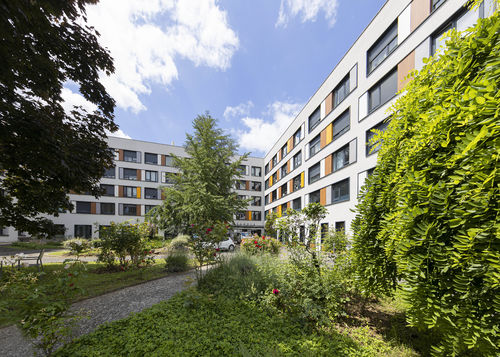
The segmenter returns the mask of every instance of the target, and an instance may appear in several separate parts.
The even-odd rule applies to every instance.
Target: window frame
[[[158,182],[158,171],[150,170],[145,170],[144,181],[149,182]],[[152,180],[151,178],[151,174],[154,173],[156,177],[156,180]]]
[[[377,68],[395,51],[398,46],[398,19],[396,19],[382,34],[368,50],[366,54],[367,62],[367,77]],[[379,60],[374,67],[372,63],[383,53],[385,53],[383,57]],[[380,46],[385,43],[383,47]],[[372,54],[373,51],[376,54]]]
[[[332,201],[330,202],[333,204],[349,201],[350,199],[350,179],[349,177],[342,180],[338,181],[331,185],[331,192],[332,190],[331,197]],[[335,199],[335,195],[337,187],[335,186],[339,186],[339,191],[341,190],[341,185],[345,184],[346,182],[347,184],[347,195],[341,196],[339,192],[339,195],[337,199]]]
[[[318,163],[309,167],[308,172],[308,183],[311,184],[318,181],[321,177],[321,166],[319,161]],[[317,170],[317,173],[312,174],[312,170]]]
[[[100,202],[100,214],[103,215],[115,215],[116,213],[116,207],[115,203],[111,202]],[[103,205],[111,205],[108,207],[113,207],[112,212],[113,213],[104,213],[103,210]]]
[[[310,134],[321,122],[321,106],[318,106],[311,114],[308,118],[308,130]],[[311,125],[311,119],[313,118],[317,121],[314,121]]]
[[[137,156],[137,151],[129,150],[123,150],[123,161],[128,162],[138,163]],[[134,153],[134,156],[132,160],[132,157],[127,156],[132,154],[130,153]]]
[[[332,93],[333,97],[332,100],[332,107],[335,108],[339,105],[349,96],[350,92],[350,73],[348,73],[340,82],[335,88]],[[338,94],[342,89],[343,91],[344,97],[343,97],[338,101],[337,102]]]
[[[368,114],[372,113],[384,105],[397,95],[398,91],[398,76],[397,67],[395,67],[391,70],[375,84],[368,90]],[[385,84],[390,83],[390,79],[395,79],[395,87],[395,92],[388,97],[382,96],[382,86]],[[378,90],[378,104],[374,106],[372,101],[374,96]]]
[[[348,143],[336,151],[332,154],[332,172],[335,172],[349,165],[350,163],[350,143]],[[336,159],[337,155],[341,155],[343,160],[342,161],[343,165],[339,167],[337,167],[336,163]],[[346,156],[345,152],[347,151],[347,163],[345,160]]]
[[[374,130],[379,130],[383,132],[386,130],[390,122],[390,117],[387,117],[369,129],[365,132],[365,156],[367,157],[372,155],[376,153],[380,150],[380,144],[377,149],[371,152],[370,152],[372,148],[378,145],[379,141],[378,141],[372,145],[369,144],[370,139],[374,137],[377,134],[371,131]]]
[[[158,154],[146,152],[144,154],[144,162],[145,164],[158,165]],[[155,158],[154,162],[151,162],[147,160],[148,156],[154,156]]]
[[[122,215],[127,216],[137,216],[137,205],[133,204],[129,204],[125,203],[122,206]],[[126,208],[127,206],[127,209],[134,207],[134,214],[126,213],[125,214]]]
[[[115,195],[115,185],[107,184],[100,184],[101,196],[112,197],[116,196]],[[112,194],[107,194],[107,192],[104,188],[103,190],[103,186],[108,189],[112,190]]]
[[[310,193],[309,194],[309,204],[312,203],[320,203],[321,198],[321,194],[320,191],[322,190],[317,190]],[[317,196],[317,202],[315,199],[315,201],[312,200],[313,196],[316,200],[316,196]]]
[[[91,202],[87,201],[76,201],[75,204],[75,213],[80,214],[91,214],[92,208]],[[85,207],[88,203],[88,211],[86,210],[85,209],[82,213],[81,207],[82,209],[82,204],[85,204]]]
[[[151,199],[155,200],[159,199],[158,189],[157,188],[145,187],[143,188],[144,192],[144,199]],[[155,195],[153,195],[157,197],[148,197],[148,193],[146,192],[152,192],[153,190],[155,191]]]
[[[293,157],[293,170],[299,167],[302,163],[302,150],[298,151]],[[299,160],[296,159],[299,158]],[[298,160],[298,165],[297,163]]]
[[[321,149],[321,136],[322,135],[318,134],[309,142],[309,158],[310,158],[317,154]],[[315,149],[313,153],[312,151],[313,147]],[[311,144],[314,142],[314,145]]]
[[[123,197],[132,198],[137,198],[137,187],[133,186],[123,186]],[[130,188],[130,190],[132,195],[129,195],[128,192]]]

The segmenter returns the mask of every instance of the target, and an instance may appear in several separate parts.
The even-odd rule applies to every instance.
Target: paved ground
[[[178,292],[188,287],[195,279],[195,274],[193,270],[185,273],[172,274],[166,277],[123,289],[73,304],[72,309],[88,311],[90,318],[81,320],[77,328],[76,335],[79,336],[89,333],[105,322],[113,321],[127,317],[130,313],[139,312],[161,301],[168,299]],[[17,327],[13,326],[0,329],[0,356],[5,357],[16,357],[33,356],[33,351],[29,342],[21,334]]]

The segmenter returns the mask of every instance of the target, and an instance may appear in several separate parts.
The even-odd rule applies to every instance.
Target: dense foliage
[[[64,247],[70,250],[70,254],[78,256],[83,253],[91,249],[92,247],[92,243],[88,239],[82,238],[72,238],[74,239],[69,239],[64,241],[63,244]]]
[[[261,236],[255,235],[251,238],[245,238],[241,243],[241,250],[247,253],[252,255],[262,253],[264,252],[272,254],[279,254],[281,245],[279,241],[271,237]]]
[[[396,102],[391,111],[392,117],[388,130],[379,137],[383,140],[375,173],[367,179],[366,191],[361,195],[357,216],[353,224],[356,264],[360,283],[367,292],[390,293],[399,285],[404,291],[406,300],[410,305],[408,322],[412,325],[432,329],[442,336],[442,342],[434,347],[435,354],[454,355],[468,351],[475,355],[496,355],[500,347],[500,223],[499,219],[500,209],[500,108],[500,18],[498,10],[492,17],[480,20],[476,26],[461,34],[453,30],[448,33],[447,48],[428,60],[425,66],[406,87],[407,93]]]
[[[39,214],[58,215],[61,209],[70,210],[72,206],[66,193],[72,190],[100,195],[99,181],[106,167],[112,166],[112,154],[107,147],[105,130],[114,131],[117,127],[113,121],[114,102],[100,82],[100,76],[114,72],[112,59],[107,51],[99,45],[96,30],[86,25],[85,6],[98,0],[42,1],[20,0],[16,1],[2,1],[0,5],[0,173],[2,179],[0,183],[0,226],[13,226],[19,231],[26,231],[33,235],[45,235],[50,237],[58,233],[52,222]],[[68,82],[73,83],[85,99],[97,107],[93,113],[74,107],[70,114],[63,109],[62,86]]]

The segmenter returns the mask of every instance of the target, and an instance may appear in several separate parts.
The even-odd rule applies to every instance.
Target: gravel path
[[[173,274],[166,277],[151,281],[85,300],[74,304],[71,309],[88,311],[90,318],[81,320],[78,325],[76,335],[79,336],[89,333],[104,323],[121,319],[126,317],[132,313],[139,312],[155,304],[168,299],[178,292],[186,288],[195,281],[195,273],[192,269],[190,272]],[[0,356],[5,357],[14,357],[33,356],[33,351],[30,342],[24,338],[18,328],[14,326],[10,326],[5,328],[0,329]]]

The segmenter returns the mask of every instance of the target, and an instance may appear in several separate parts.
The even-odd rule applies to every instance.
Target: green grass
[[[87,270],[85,274],[78,282],[78,286],[82,288],[82,292],[75,297],[74,301],[96,296],[122,288],[169,275],[168,274],[165,267],[165,260],[156,260],[154,264],[148,267],[138,269],[134,268],[124,271],[109,272],[104,270],[104,264],[92,262],[86,264]],[[49,284],[54,277],[53,272],[64,268],[64,263],[55,263],[51,264],[44,264],[44,274],[39,281],[40,284]],[[15,323],[19,319],[7,319],[0,315],[0,327]],[[23,268],[23,269],[36,271],[36,267]]]
[[[42,243],[36,242],[14,242],[10,245],[6,245],[5,247],[13,249],[18,249],[16,250],[23,249],[39,250],[44,249],[59,249],[63,248],[62,242],[57,241],[54,241],[50,242],[46,242]]]

